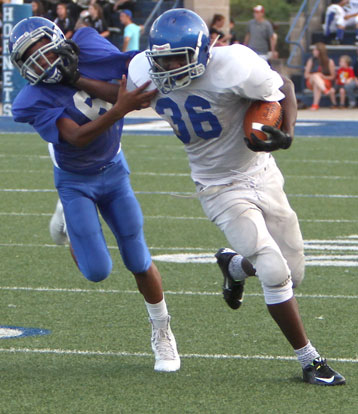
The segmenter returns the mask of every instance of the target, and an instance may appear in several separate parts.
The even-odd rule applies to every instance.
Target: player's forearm
[[[85,147],[95,140],[100,135],[104,132],[117,121],[124,117],[126,113],[125,110],[122,110],[117,107],[113,107],[113,108],[95,120],[82,125],[81,126],[69,119],[65,118],[60,118],[57,122],[57,127],[59,128],[60,138],[74,146],[81,148]]]
[[[102,81],[85,78],[81,76],[75,85],[77,89],[83,90],[89,94],[105,101],[113,104],[116,102],[119,88],[119,84],[114,84]]]
[[[283,119],[282,130],[287,133],[292,137],[294,136],[294,130],[297,117],[297,102],[295,94],[293,82],[285,76],[281,76],[285,84],[279,89],[285,94],[285,98],[280,102],[283,110]]]

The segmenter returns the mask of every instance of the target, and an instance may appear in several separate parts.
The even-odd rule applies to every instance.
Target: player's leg
[[[63,207],[60,199],[58,199],[56,206],[55,211],[51,218],[49,225],[49,229],[52,240],[58,245],[63,245],[69,242],[63,210]]]
[[[340,107],[343,108],[345,107],[345,103],[346,95],[344,87],[343,86],[339,88],[340,103]]]
[[[355,94],[357,86],[356,81],[355,79],[349,79],[347,83],[344,86],[348,100],[349,104],[349,108],[354,108],[356,105],[356,94]]]
[[[298,286],[302,281],[304,277],[305,260],[304,257],[304,245],[297,215],[290,205],[286,195],[283,189],[284,183],[284,178],[274,162],[272,162],[266,169],[263,179],[265,183],[265,192],[262,198],[262,202],[260,205],[268,232],[274,240],[287,263],[291,276],[294,288]]]
[[[322,93],[322,90],[320,78],[317,74],[313,74],[311,78],[311,80],[313,91],[313,101],[311,109],[313,110],[319,108],[319,105]]]
[[[180,360],[177,350],[175,338],[170,327],[170,319],[163,293],[160,273],[152,261],[143,233],[143,216],[138,202],[130,185],[128,174],[119,164],[111,168],[111,181],[115,186],[109,197],[99,203],[99,208],[103,217],[111,229],[115,236],[125,265],[135,276],[139,290],[143,295],[152,326],[152,348],[156,356],[155,371],[177,371],[180,367]]]
[[[94,282],[99,282],[105,279],[110,274],[112,267],[112,261],[104,238],[95,203],[91,199],[84,197],[78,197],[69,202],[65,202],[62,197],[67,228],[68,233],[71,245],[71,253],[78,267],[87,279]]]
[[[63,207],[67,231],[71,245],[71,252],[80,270],[87,279],[94,282],[98,282],[105,279],[110,273],[112,268],[112,261],[105,242],[94,199],[91,189],[95,179],[92,175],[87,177],[87,182],[83,182],[84,177],[69,173],[55,167],[55,182]]]
[[[295,351],[304,371],[304,380],[316,384],[326,383],[325,379],[331,379],[333,371],[333,379],[331,385],[339,384],[344,382],[344,378],[332,370],[323,362],[315,349],[310,343],[305,332],[302,321],[300,317],[297,303],[293,295],[292,284],[289,267],[280,250],[267,229],[265,221],[260,209],[248,203],[237,203],[220,212],[223,201],[227,206],[229,200],[225,200],[225,194],[222,200],[215,203],[212,199],[211,206],[202,199],[203,206],[206,213],[214,213],[210,218],[221,228],[229,242],[236,252],[249,259],[254,267],[262,285],[266,304],[271,315]],[[217,214],[214,212],[216,203]]]

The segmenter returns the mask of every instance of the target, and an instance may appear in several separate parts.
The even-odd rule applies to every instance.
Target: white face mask
[[[30,82],[30,84],[34,85],[40,82],[51,83],[59,83],[62,79],[62,75],[57,67],[59,63],[63,64],[62,58],[58,57],[52,62],[48,59],[47,54],[60,46],[64,43],[65,39],[61,32],[58,30],[51,30],[47,27],[41,27],[30,33],[25,33],[24,38],[19,40],[14,46],[14,49],[11,58],[13,63],[19,70],[22,76]],[[49,39],[49,42],[40,47],[23,62],[23,57],[28,49],[44,38]]]

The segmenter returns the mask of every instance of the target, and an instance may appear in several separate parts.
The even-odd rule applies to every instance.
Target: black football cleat
[[[223,290],[223,295],[224,299],[231,309],[237,310],[241,306],[243,299],[243,294],[245,281],[235,281],[230,274],[228,269],[229,263],[233,256],[237,255],[237,253],[230,249],[225,248],[221,248],[215,255],[218,264],[223,274],[224,279]]]
[[[345,378],[340,374],[329,367],[325,359],[320,358],[316,358],[312,363],[303,369],[303,381],[311,384],[318,385],[328,386],[343,385],[346,383]]]

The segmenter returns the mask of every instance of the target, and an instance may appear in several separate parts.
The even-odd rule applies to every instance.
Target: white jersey
[[[326,10],[324,26],[324,32],[326,36],[328,36],[332,33],[336,32],[337,30],[337,26],[345,26],[345,20],[344,18],[346,13],[344,9],[340,6],[336,4],[331,4]]]
[[[344,6],[344,10],[345,10],[347,15],[354,14],[354,13],[358,13],[358,0],[350,0],[348,4]]]
[[[247,109],[253,100],[279,101],[285,97],[279,89],[283,84],[282,78],[262,59],[254,52],[245,46],[235,45],[213,48],[212,57],[203,75],[193,80],[189,86],[165,94],[159,93],[156,99],[152,101],[152,106],[161,117],[169,122],[177,136],[184,142],[192,173],[192,179],[196,182],[206,185],[216,185],[229,183],[239,176],[246,175],[263,167],[271,155],[262,152],[258,153],[249,150],[244,141],[243,121]],[[150,66],[144,52],[134,56],[129,66],[128,75],[128,85],[139,86],[150,79],[148,72]],[[149,87],[154,88],[153,84]]]

